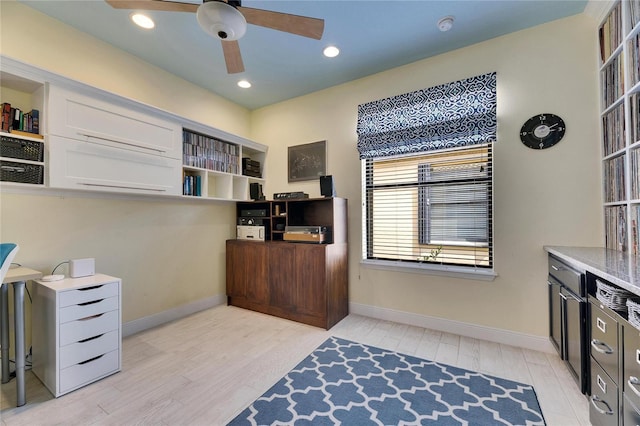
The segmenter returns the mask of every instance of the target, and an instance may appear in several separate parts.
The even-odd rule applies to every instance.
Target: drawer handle
[[[601,414],[608,415],[613,415],[614,413],[609,406],[606,401],[602,400],[596,395],[593,395],[591,399],[591,403],[596,410]],[[606,410],[601,409],[601,408],[596,405],[597,403],[601,403],[605,405],[606,406]]]
[[[132,142],[125,140],[120,140],[111,135],[108,137],[104,137],[107,136],[102,134],[98,133],[89,132],[85,130],[84,132],[78,132],[79,135],[88,137],[89,138],[94,138],[99,139],[105,141],[112,142],[124,145],[140,148],[155,152],[161,153],[165,153],[167,151],[165,150],[154,147],[149,147]]]
[[[81,340],[78,341],[78,343],[84,343],[93,340],[97,339],[103,336],[105,334],[101,334],[96,336],[91,337]]]
[[[628,382],[629,387],[639,398],[640,396],[640,392],[636,387],[636,385],[640,385],[640,381],[637,377],[633,376],[630,376]]]
[[[98,286],[87,287],[78,289],[78,291],[85,291],[94,290],[102,287],[102,285],[96,285]]]
[[[94,361],[99,359],[105,355],[103,354],[98,356],[87,360],[82,362],[78,363],[79,365],[83,365]]]
[[[105,299],[100,299],[99,300],[91,301],[77,304],[79,305],[77,306],[85,306],[93,304],[102,302]]]
[[[99,314],[98,314],[90,316],[83,318],[77,320],[79,321],[85,321],[94,319],[99,317],[103,315],[105,313],[101,313]]]
[[[164,188],[150,188],[131,185],[116,185],[102,184],[86,182],[78,182],[79,185],[97,187],[114,188],[125,189],[140,190],[156,192],[164,192],[167,190]]]
[[[1,169],[9,172],[13,172],[22,173],[26,171],[25,167],[19,167],[13,166],[4,165],[0,166]]]
[[[613,353],[613,349],[607,345],[607,344],[596,339],[591,340],[591,346],[598,352],[605,354],[611,354]]]
[[[554,266],[556,265],[551,265],[551,268],[556,271],[560,271],[565,269],[564,268],[560,266],[561,267]]]

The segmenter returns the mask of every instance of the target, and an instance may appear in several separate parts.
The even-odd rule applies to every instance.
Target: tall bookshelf
[[[605,247],[640,256],[640,46],[640,0],[619,0],[614,3],[601,24],[598,31],[600,46],[599,58],[600,64],[601,107],[605,236]]]

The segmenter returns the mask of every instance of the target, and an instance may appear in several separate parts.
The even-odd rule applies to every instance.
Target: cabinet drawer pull
[[[630,389],[639,397],[640,397],[640,390],[638,390],[635,386],[640,385],[640,381],[637,377],[633,376],[630,376],[628,381],[627,383]]]
[[[551,265],[551,268],[556,271],[560,271],[565,269],[564,268],[560,266],[561,267],[554,266],[556,265]]]
[[[98,359],[99,359],[105,355],[103,354],[101,355],[100,355],[82,362],[77,363],[80,365],[83,365],[94,361]]]
[[[23,167],[18,167],[14,166],[2,165],[1,167],[0,165],[0,169],[10,172],[14,172],[21,173],[25,172],[27,170]]]
[[[103,184],[84,182],[78,182],[79,185],[98,187],[112,188],[129,189],[138,190],[142,190],[154,192],[163,192],[167,190],[163,188],[149,188],[141,187],[130,185],[113,185]]]
[[[613,349],[607,345],[607,344],[596,339],[591,340],[591,346],[598,352],[605,354],[611,354],[613,353]]]
[[[98,314],[90,316],[83,318],[78,319],[78,321],[84,321],[91,320],[97,318],[105,314],[103,313],[99,313],[101,314]]]
[[[608,415],[613,415],[614,413],[609,406],[606,401],[602,400],[596,395],[593,395],[591,399],[591,403],[596,410],[601,414]],[[605,405],[606,406],[606,410],[604,410],[597,406],[597,403],[601,403]]]
[[[96,285],[98,286],[87,287],[76,289],[79,291],[85,291],[94,290],[102,287],[102,285]]]
[[[126,140],[116,139],[113,135],[109,135],[109,138],[102,134],[89,132],[85,130],[84,132],[78,132],[78,135],[83,136],[90,138],[94,138],[103,141],[111,142],[128,146],[144,149],[150,151],[161,153],[165,153],[166,150],[154,147],[150,147]]]
[[[91,337],[81,340],[78,341],[78,343],[84,343],[93,340],[97,339],[103,336],[105,334],[101,334],[96,336]]]
[[[91,301],[77,304],[79,305],[77,306],[85,306],[93,304],[102,302],[105,299],[100,299],[99,300]]]

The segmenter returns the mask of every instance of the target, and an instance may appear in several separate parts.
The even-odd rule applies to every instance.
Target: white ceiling
[[[199,27],[194,13],[148,11],[157,24],[154,30],[143,30],[133,25],[129,18],[131,11],[114,9],[101,0],[18,0],[22,3],[132,54],[249,109],[254,109],[295,97],[516,31],[583,12],[588,0],[373,0],[303,0],[291,1],[269,0],[243,0],[242,6],[325,19],[325,28],[322,40],[316,40],[251,25],[239,43],[245,67],[245,73],[227,75],[220,42],[208,35]],[[439,19],[449,14],[455,17],[454,27],[448,32],[440,32],[436,25]],[[326,45],[336,45],[342,52],[337,58],[328,59],[321,54]],[[236,83],[243,78],[253,83],[251,89],[240,89]],[[181,0],[185,2],[200,4],[200,0]]]

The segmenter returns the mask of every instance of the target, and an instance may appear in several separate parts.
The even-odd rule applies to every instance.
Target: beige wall
[[[41,270],[47,274],[61,261],[73,258],[96,257],[96,270],[123,278],[123,321],[130,321],[211,297],[225,295],[225,239],[235,236],[234,223],[235,206],[231,203],[217,203],[176,200],[169,201],[140,198],[107,197],[89,193],[79,196],[53,194],[9,193],[5,189],[0,198],[0,240],[17,242],[21,247],[15,261]],[[248,136],[250,111],[176,77],[14,1],[1,1],[0,6],[0,53],[44,69],[118,94],[241,136]],[[65,265],[56,272],[67,273]]]
[[[334,175],[338,195],[349,199],[350,253],[350,297],[352,302],[542,336],[547,334],[546,259],[543,244],[602,245],[595,22],[581,15],[506,36],[252,112],[253,113],[149,65],[140,60],[17,3],[2,1],[0,45],[2,54],[154,106],[269,145],[267,196],[279,191],[300,190],[319,196],[317,182],[288,185],[286,175],[286,146],[328,140],[328,172]],[[491,71],[498,71],[498,141],[495,150],[495,268],[499,275],[493,283],[367,269],[359,264],[361,248],[360,167],[356,149],[356,108],[358,104]],[[129,321],[224,292],[224,240],[233,234],[233,205],[118,198],[20,194],[4,194],[0,198],[1,240],[15,240],[23,246],[17,260],[47,272],[61,260],[77,257],[95,256],[98,270],[124,278],[123,321]],[[525,119],[542,111],[562,115],[569,129],[560,145],[545,151],[532,151],[521,144],[517,134]]]
[[[317,182],[288,184],[286,170],[287,146],[323,140],[328,140],[328,173],[333,175],[338,195],[349,199],[350,255],[350,301],[357,303],[541,336],[548,334],[547,309],[546,256],[542,245],[602,245],[601,189],[598,135],[598,103],[595,23],[583,14],[505,36],[255,111],[252,115],[252,136],[271,146],[266,165],[269,173],[265,194],[300,189],[314,196],[320,195]],[[356,148],[357,105],[362,103],[497,70],[498,86],[498,139],[494,153],[494,262],[498,277],[492,282],[457,279],[426,275],[375,270],[360,265],[361,251],[361,188],[360,165]],[[566,121],[566,135],[559,145],[543,151],[535,151],[523,146],[518,135],[521,126],[529,117],[542,112],[556,113]]]

